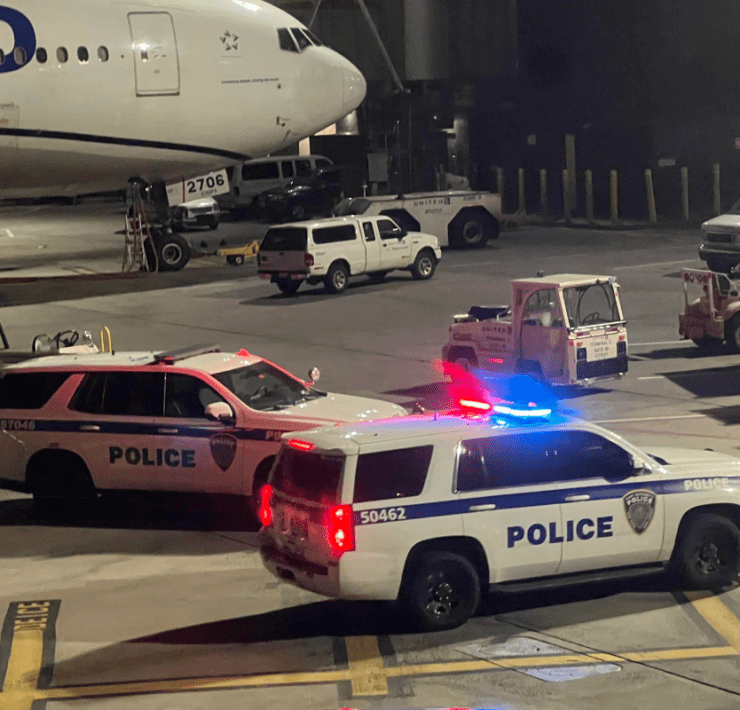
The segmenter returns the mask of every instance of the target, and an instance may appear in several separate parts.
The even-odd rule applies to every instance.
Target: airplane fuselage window
[[[100,46],[97,51],[98,59],[102,62],[107,62],[109,58],[109,54],[108,49],[104,46]]]
[[[38,62],[42,64],[46,63],[48,58],[47,51],[43,48],[38,48],[36,51],[36,57]]]
[[[86,47],[78,47],[77,53],[78,59],[80,63],[87,63],[89,60],[89,53]]]
[[[22,66],[26,64],[28,60],[28,55],[26,49],[22,47],[16,47],[13,53],[15,61],[18,66]]]
[[[311,45],[310,40],[303,33],[299,28],[291,28],[292,33],[295,38],[298,45],[300,51],[303,51],[307,47]]]
[[[288,29],[286,28],[278,29],[279,45],[281,50],[295,52],[299,51],[294,42]]]
[[[56,52],[57,60],[62,64],[67,62],[68,58],[68,53],[65,47],[59,47]]]

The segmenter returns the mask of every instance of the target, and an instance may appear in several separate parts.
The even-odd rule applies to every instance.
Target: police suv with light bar
[[[399,600],[422,629],[437,630],[459,626],[475,613],[482,593],[490,588],[520,590],[535,587],[649,574],[670,567],[677,573],[683,586],[710,589],[730,584],[737,577],[740,548],[740,460],[708,451],[650,448],[647,453],[599,426],[553,414],[532,402],[522,406],[478,402],[469,414],[422,415],[400,420],[341,425],[285,437],[275,466],[261,496],[261,553],[265,566],[277,577],[326,596],[349,599]]]
[[[35,502],[44,509],[61,509],[70,502],[90,500],[105,491],[162,491],[250,496],[266,481],[283,433],[341,422],[405,415],[407,411],[396,405],[378,400],[321,392],[312,387],[319,374],[315,368],[308,383],[250,352],[222,353],[216,345],[161,353],[107,353],[47,356],[6,367],[0,375],[0,487],[33,493]]]

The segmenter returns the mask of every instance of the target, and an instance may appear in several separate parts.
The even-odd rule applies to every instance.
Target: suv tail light
[[[312,254],[307,253],[304,256],[305,267],[310,267],[314,265],[314,258]]]
[[[272,524],[272,512],[270,504],[272,493],[272,485],[267,484],[262,487],[260,494],[260,505],[258,513],[259,518],[263,525],[263,526],[268,527]]]
[[[341,553],[354,550],[355,546],[353,513],[351,505],[339,505],[331,508],[329,512],[328,529],[329,544],[333,552],[342,554]]]

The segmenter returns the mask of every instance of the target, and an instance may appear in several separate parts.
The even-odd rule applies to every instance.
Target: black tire
[[[335,263],[330,266],[325,282],[327,291],[334,294],[340,294],[344,292],[348,286],[349,274],[347,267],[341,263]]]
[[[740,352],[740,315],[736,315],[725,323],[725,340],[730,351],[735,352]]]
[[[226,257],[226,259],[228,264],[235,266],[239,266],[244,263],[245,259],[243,255],[230,255]]]
[[[423,249],[418,253],[414,262],[410,268],[411,273],[414,279],[419,280],[428,280],[435,274],[437,262],[434,253],[428,249]]]
[[[680,532],[672,562],[673,568],[685,588],[696,589],[717,590],[730,585],[737,580],[740,562],[740,530],[732,521],[719,515],[709,513],[700,515],[688,523],[686,527]]]
[[[382,283],[388,275],[389,271],[380,271],[376,272],[372,272],[368,274],[369,280],[373,283]]]
[[[82,463],[71,456],[49,456],[38,462],[33,471],[29,473],[29,482],[35,506],[40,513],[46,515],[62,515],[67,511],[90,505],[97,497],[97,492],[87,469]]]
[[[261,490],[267,482],[275,457],[271,456],[263,460],[257,467],[254,474],[252,486],[252,493],[248,500],[248,505],[253,524],[259,529],[262,525],[259,516],[259,510],[261,503],[261,499],[260,494]]]
[[[500,223],[483,208],[463,208],[450,223],[448,229],[448,236],[450,244],[458,248],[483,248],[489,240],[498,238],[500,231]]]
[[[481,583],[476,569],[468,559],[460,555],[447,552],[433,552],[412,563],[404,576],[400,599],[403,606],[419,628],[426,631],[440,631],[455,628],[463,624],[474,615],[479,605],[481,594]]]
[[[293,295],[297,292],[300,287],[302,282],[298,280],[278,280],[277,283],[278,287],[283,294],[289,295]]]
[[[698,347],[702,349],[709,349],[716,348],[720,345],[722,341],[716,338],[706,336],[692,339],[692,342]]]
[[[721,273],[729,273],[734,267],[734,265],[730,265],[725,261],[721,259],[715,258],[708,258],[706,261],[707,267],[710,271]]]
[[[289,221],[303,221],[308,215],[308,213],[305,205],[299,201],[297,201],[289,204],[286,211]]]
[[[208,225],[209,229],[211,230],[215,230],[218,228],[219,224],[219,219],[214,217],[210,221]]]
[[[191,257],[191,251],[187,241],[177,234],[170,234],[161,236],[155,238],[155,243],[157,250],[157,255],[159,264],[159,271],[178,271],[184,268]]]
[[[474,351],[468,348],[459,348],[450,352],[450,361],[460,367],[467,372],[472,372],[473,369],[477,368],[479,364]]]

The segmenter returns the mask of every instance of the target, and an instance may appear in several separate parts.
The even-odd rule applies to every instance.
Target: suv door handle
[[[80,431],[92,432],[96,432],[100,431],[100,427],[97,425],[81,425],[80,427]]]
[[[586,494],[582,495],[578,495],[566,496],[565,499],[566,502],[570,502],[585,501],[590,499],[590,496]]]
[[[483,504],[481,505],[477,505],[469,507],[469,512],[475,512],[491,510],[497,509],[495,504]]]
[[[161,434],[176,434],[178,433],[178,429],[176,428],[158,428],[157,432]]]

